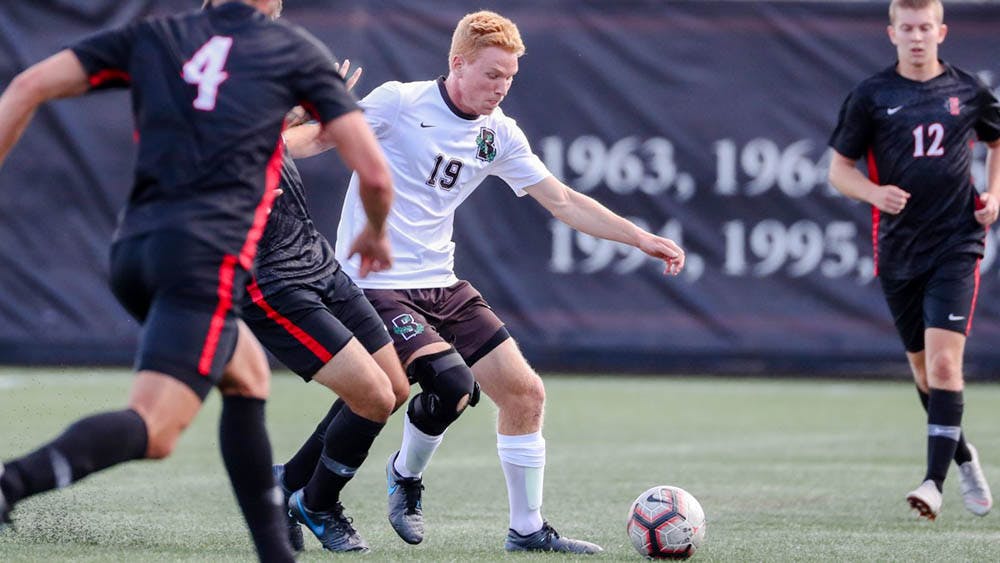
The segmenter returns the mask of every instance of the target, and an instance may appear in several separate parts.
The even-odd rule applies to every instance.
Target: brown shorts
[[[381,289],[364,289],[365,295],[374,306],[392,337],[399,357],[405,363],[415,351],[431,343],[446,342],[454,347],[470,367],[489,352],[510,337],[501,321],[478,291],[463,279],[451,287],[442,288],[403,290]]]

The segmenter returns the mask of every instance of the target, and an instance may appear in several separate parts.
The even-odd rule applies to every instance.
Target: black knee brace
[[[407,412],[411,422],[421,431],[430,435],[441,435],[447,427],[458,418],[466,406],[474,406],[479,402],[480,390],[471,370],[460,355],[453,348],[445,351],[420,357],[414,360],[407,368],[407,374],[411,380],[420,383],[422,392],[413,397],[409,404]],[[462,402],[468,397],[467,403]]]

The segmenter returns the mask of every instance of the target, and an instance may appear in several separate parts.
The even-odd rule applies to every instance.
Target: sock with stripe
[[[136,411],[128,409],[120,411],[97,414],[79,420],[72,424],[56,439],[23,457],[4,462],[5,471],[0,482],[5,498],[12,504],[20,500],[42,492],[65,487],[91,474],[124,462],[144,458],[147,445],[147,429],[145,423]]]
[[[385,424],[360,417],[344,404],[326,429],[323,452],[311,478],[304,489],[304,501],[309,510],[325,512],[332,510],[338,501],[341,490],[354,475],[367,457],[370,447]]]
[[[327,428],[345,404],[339,397],[334,403],[324,418],[317,426],[314,432],[284,466],[284,485],[288,490],[293,491],[303,488],[312,476],[323,452],[325,435]]]
[[[958,442],[961,435],[961,422],[964,404],[962,391],[950,391],[931,388],[929,393],[928,410],[927,472],[924,479],[932,479],[941,491],[951,461],[954,457]]]
[[[969,449],[963,432],[959,438],[954,459],[957,464],[962,464],[972,460],[972,455]],[[917,388],[918,396],[926,413],[928,410],[928,404],[929,396],[918,387]]]

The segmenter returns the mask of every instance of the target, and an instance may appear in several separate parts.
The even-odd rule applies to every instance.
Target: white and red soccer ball
[[[629,537],[634,547],[641,555],[652,558],[685,559],[691,556],[703,542],[705,535],[705,515],[700,503],[689,493],[679,487],[669,486],[656,486],[640,494],[632,504],[628,515],[627,528]]]

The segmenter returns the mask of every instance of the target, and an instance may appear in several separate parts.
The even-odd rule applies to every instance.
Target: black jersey
[[[866,158],[870,177],[877,185],[897,185],[912,195],[899,215],[872,213],[877,241],[876,256],[879,275],[896,279],[912,277],[930,269],[943,254],[959,252],[983,253],[985,230],[973,217],[977,195],[971,178],[972,144],[976,139],[990,143],[1000,138],[1000,106],[991,92],[976,78],[952,66],[944,64],[944,73],[928,81],[916,82],[899,75],[894,65],[865,80],[852,91],[841,108],[838,124],[830,139],[830,145],[843,156],[853,159]]]
[[[340,267],[334,256],[334,251],[327,240],[316,228],[308,212],[303,185],[298,170],[290,157],[285,155],[282,165],[280,186],[283,192],[274,202],[267,226],[259,243],[255,276],[258,285],[266,295],[286,286],[312,282],[331,275]]]
[[[88,74],[93,88],[131,86],[139,147],[133,190],[115,237],[121,239],[160,229],[182,230],[240,259],[241,264],[248,269],[279,177],[281,162],[280,134],[285,113],[298,103],[304,106],[322,123],[357,108],[325,47],[303,29],[278,21],[272,21],[250,5],[234,1],[209,9],[162,18],[151,18],[88,38],[71,47]]]

